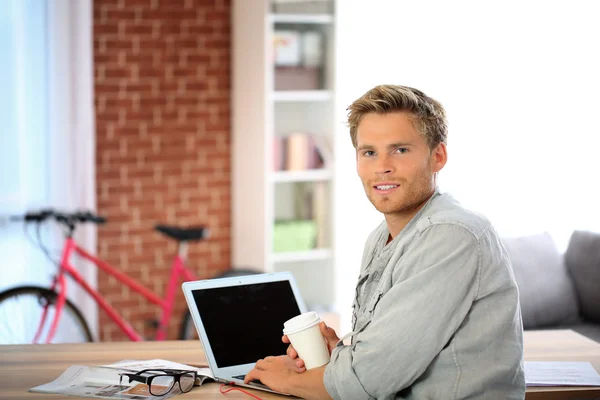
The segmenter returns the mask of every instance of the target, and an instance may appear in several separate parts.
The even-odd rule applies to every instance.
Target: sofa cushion
[[[506,238],[502,240],[509,254],[519,290],[521,308],[524,328],[529,329],[568,323],[574,323],[579,320],[577,299],[571,279],[564,264],[563,258],[551,237],[548,233],[514,238]]]
[[[571,326],[567,326],[566,328],[572,329],[581,334],[599,343],[600,343],[600,324],[590,323],[585,323],[583,324],[579,324]]]
[[[565,256],[565,261],[568,269],[573,279],[579,301],[580,310],[584,320],[600,323],[600,234],[590,232],[576,231],[572,235]]]

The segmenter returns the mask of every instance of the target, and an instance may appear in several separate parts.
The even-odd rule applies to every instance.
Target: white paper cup
[[[285,322],[283,332],[289,339],[299,356],[304,362],[307,370],[327,364],[330,360],[330,356],[327,344],[320,330],[319,325],[321,319],[317,313],[313,312],[309,312],[299,315]]]

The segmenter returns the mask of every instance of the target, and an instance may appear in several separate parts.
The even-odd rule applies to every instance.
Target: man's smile
[[[389,194],[400,186],[399,184],[391,182],[383,182],[372,186],[375,192],[379,194]]]

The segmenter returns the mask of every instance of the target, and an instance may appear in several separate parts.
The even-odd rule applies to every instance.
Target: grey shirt
[[[325,371],[324,382],[328,393],[335,399],[523,399],[525,394],[522,327],[517,287],[508,256],[492,226],[485,218],[464,209],[451,196],[436,192],[402,231],[388,244],[389,233],[385,221],[370,235],[366,243],[354,304],[352,340],[350,346],[339,342]]]

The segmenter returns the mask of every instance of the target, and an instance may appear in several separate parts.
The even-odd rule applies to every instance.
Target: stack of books
[[[273,156],[274,164],[274,171],[280,171],[287,170],[292,171],[316,169],[324,168],[328,163],[330,158],[328,150],[326,145],[320,136],[303,133],[293,133],[286,136],[276,136],[274,140]]]

